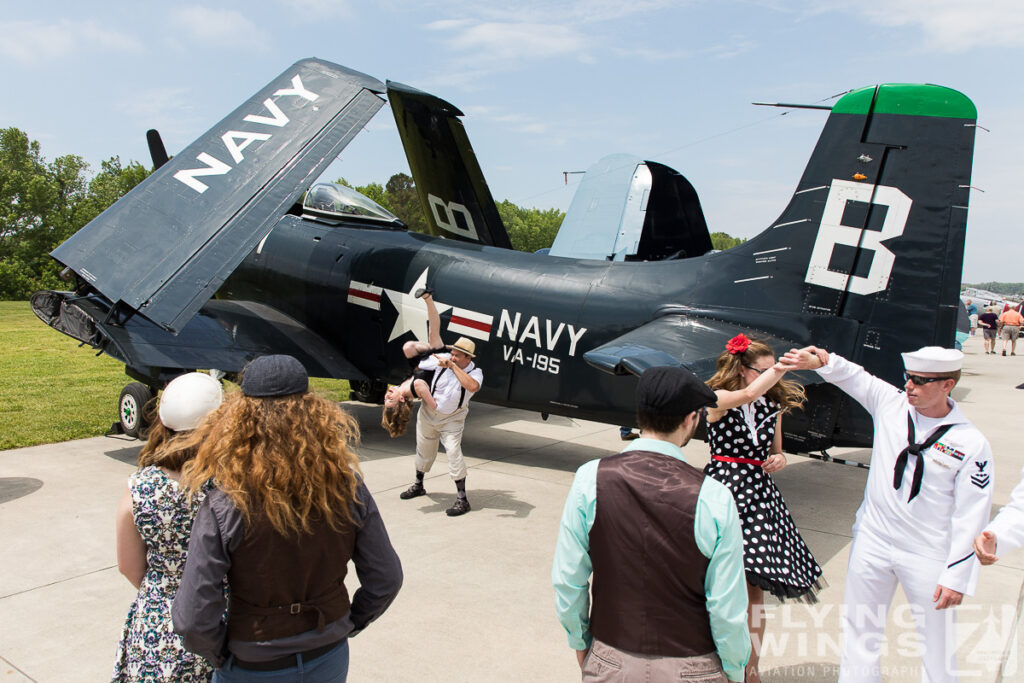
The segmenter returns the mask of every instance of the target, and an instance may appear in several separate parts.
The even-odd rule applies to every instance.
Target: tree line
[[[25,300],[36,290],[60,288],[57,265],[48,253],[149,175],[149,171],[136,161],[124,165],[117,156],[102,162],[99,172],[90,178],[89,165],[79,155],[64,155],[48,163],[42,155],[38,141],[30,141],[28,135],[15,127],[0,129],[0,300]]]
[[[1012,296],[1017,297],[1024,296],[1024,283],[998,282],[985,282],[976,284],[968,283],[964,283],[961,287],[970,287],[985,290],[1006,296]]]
[[[153,171],[134,161],[125,164],[116,156],[102,162],[99,171],[90,177],[90,167],[81,156],[69,154],[49,162],[43,157],[40,145],[17,127],[0,129],[0,300],[26,300],[37,290],[67,288],[58,278],[59,266],[48,254],[56,247],[147,177]],[[514,249],[531,252],[551,246],[566,213],[560,210],[522,207],[508,200],[496,204]],[[384,184],[372,183],[354,188],[393,213],[413,231],[427,232],[426,219],[412,178],[404,173],[396,173]],[[714,249],[724,250],[746,241],[723,233],[711,233]],[[353,187],[341,177],[337,182]]]

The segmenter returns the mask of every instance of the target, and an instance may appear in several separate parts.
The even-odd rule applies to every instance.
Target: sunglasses
[[[904,374],[905,380],[908,380],[916,386],[923,386],[930,383],[938,381],[943,381],[952,378],[946,377],[926,377],[905,372]]]
[[[759,375],[763,374],[766,371],[771,368],[760,369],[755,367],[748,364],[744,364],[742,366],[755,372]]]

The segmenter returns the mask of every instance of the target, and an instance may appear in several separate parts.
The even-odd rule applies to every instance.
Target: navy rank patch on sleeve
[[[989,461],[976,461],[975,464],[979,471],[971,475],[971,480],[974,485],[981,489],[986,488],[989,484],[991,479],[989,474],[984,471]]]

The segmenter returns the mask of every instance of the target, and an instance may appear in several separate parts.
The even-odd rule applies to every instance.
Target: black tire
[[[378,380],[364,381],[356,381],[354,380],[350,382],[350,398],[359,401],[367,403],[379,404],[383,403],[387,388],[387,383]]]
[[[120,426],[124,434],[139,439],[145,432],[148,425],[145,418],[145,407],[153,397],[152,391],[145,385],[139,382],[132,382],[122,389],[118,402],[118,413]]]

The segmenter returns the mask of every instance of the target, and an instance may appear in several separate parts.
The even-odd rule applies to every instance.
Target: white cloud
[[[328,18],[349,18],[355,15],[348,0],[277,0],[280,5],[284,6],[292,18],[299,23],[317,23]]]
[[[268,45],[270,41],[269,34],[239,12],[230,10],[211,9],[200,5],[192,5],[172,10],[171,24],[184,32],[195,41],[204,43],[214,47],[236,46],[251,47],[262,47]]]
[[[974,3],[957,0],[891,0],[885,3],[871,4],[831,3],[825,7],[831,10],[858,13],[872,23],[891,28],[916,27],[921,31],[923,40],[928,49],[956,53],[979,47],[1024,47],[1024,4],[1017,0],[990,0]]]
[[[483,22],[468,24],[464,22],[438,21],[428,25],[428,29],[439,31],[454,31],[454,35],[445,40],[446,46],[452,50],[473,53],[473,61],[503,62],[524,60],[538,60],[568,54],[583,56],[589,46],[589,40],[576,30],[567,26],[551,24]]]
[[[100,25],[93,21],[76,22],[62,20],[54,23],[31,21],[0,22],[0,55],[25,65],[36,65],[60,59],[95,48],[124,52],[142,52],[141,43],[133,37]]]

